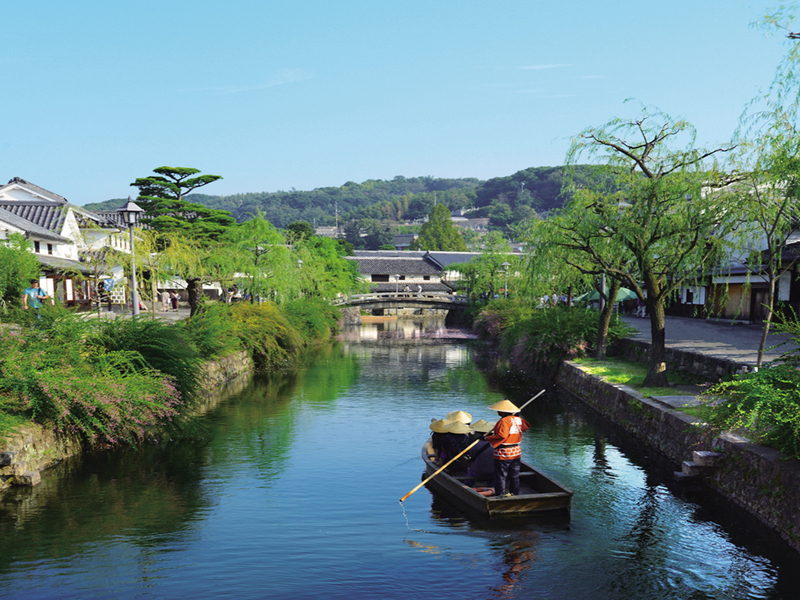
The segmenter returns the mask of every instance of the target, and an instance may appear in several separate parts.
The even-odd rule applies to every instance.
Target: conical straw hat
[[[471,432],[470,427],[466,424],[459,421],[455,421],[450,423],[445,426],[446,433],[463,434],[467,434]]]
[[[489,407],[491,409],[500,412],[511,413],[515,413],[519,412],[519,408],[518,408],[512,403],[509,400],[505,399]]]
[[[494,428],[495,423],[491,422],[487,422],[483,419],[481,419],[475,423],[471,425],[472,430],[482,433],[487,433]]]
[[[464,411],[459,410],[448,413],[447,418],[450,421],[457,421],[468,424],[472,421],[472,415]]]
[[[446,425],[450,424],[450,421],[446,419],[442,419],[438,420],[433,420],[429,427],[433,432],[438,433],[447,433],[447,430],[445,428]]]

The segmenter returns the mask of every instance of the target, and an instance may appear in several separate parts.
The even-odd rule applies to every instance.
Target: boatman
[[[522,433],[529,429],[530,425],[527,421],[518,416],[519,410],[513,403],[506,399],[489,407],[497,411],[500,418],[494,428],[494,433],[484,438],[494,447],[494,488],[496,496],[509,495],[518,495],[520,490],[519,478],[521,459],[521,452],[520,445]],[[509,494],[505,493],[507,477],[509,481]]]

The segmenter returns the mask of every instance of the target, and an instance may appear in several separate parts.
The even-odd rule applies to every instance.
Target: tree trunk
[[[199,308],[199,298],[201,291],[201,279],[197,278],[191,278],[186,280],[188,285],[187,284],[188,301],[190,308],[190,317],[194,317]]]
[[[603,309],[600,314],[595,349],[595,359],[602,361],[606,360],[606,353],[607,339],[610,321],[612,316],[615,303],[614,301],[621,286],[620,282],[612,278],[610,284],[607,290],[607,297]]]
[[[646,387],[668,387],[665,359],[665,311],[664,300],[648,290],[648,308],[650,312],[651,330],[651,341],[650,358],[648,372],[642,384]],[[651,298],[659,298],[654,302],[649,300]]]
[[[775,291],[775,278],[774,276],[770,278],[767,302],[767,309],[758,350],[756,366],[760,368],[762,364],[763,356],[773,316]]]

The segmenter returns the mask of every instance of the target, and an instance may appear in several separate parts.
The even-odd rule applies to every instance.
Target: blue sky
[[[136,194],[130,183],[161,165],[193,167],[225,177],[202,191],[217,194],[303,189],[398,176],[479,177],[505,176],[526,167],[562,165],[571,135],[636,111],[628,97],[694,123],[701,144],[729,140],[745,105],[769,80],[787,48],[785,39],[749,26],[776,4],[730,0],[612,1],[367,0],[153,1],[122,2],[29,0],[2,3],[4,32],[0,63],[4,84],[0,133],[0,182],[19,176],[81,204]]]

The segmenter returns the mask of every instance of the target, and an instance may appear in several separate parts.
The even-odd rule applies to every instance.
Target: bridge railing
[[[416,302],[445,303],[457,305],[465,305],[469,303],[468,297],[463,295],[449,294],[442,292],[386,292],[363,294],[357,294],[335,298],[330,302],[335,306],[354,304],[363,304],[378,301]]]

